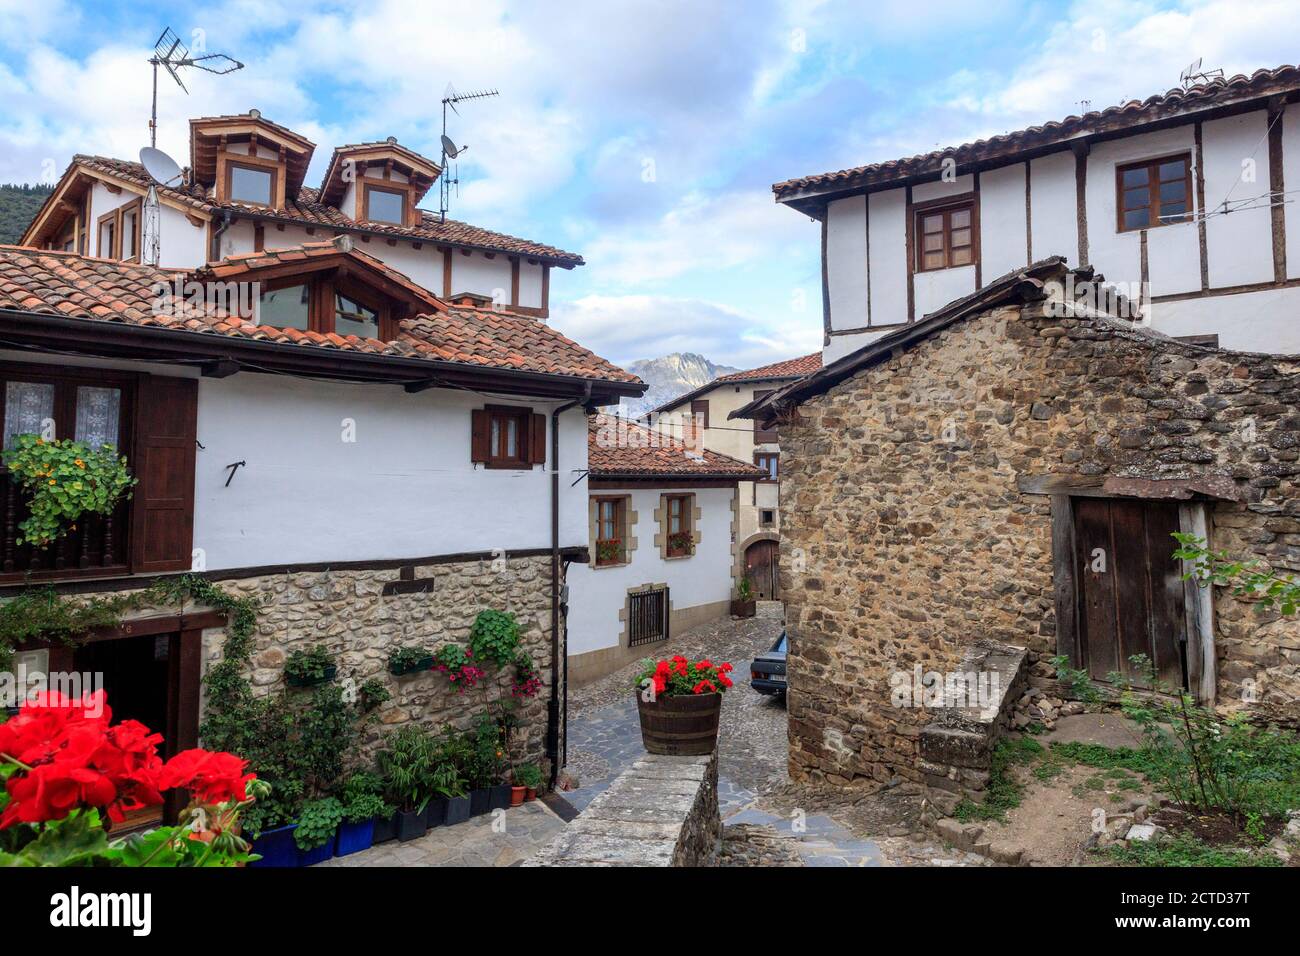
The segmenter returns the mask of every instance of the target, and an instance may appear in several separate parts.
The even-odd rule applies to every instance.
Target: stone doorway
[[[750,580],[756,600],[779,600],[779,542],[772,540],[760,540],[751,544],[745,551],[745,564],[746,574]]]

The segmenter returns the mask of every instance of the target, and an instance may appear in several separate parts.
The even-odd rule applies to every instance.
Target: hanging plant
[[[137,481],[128,471],[126,458],[118,455],[111,444],[92,451],[86,444],[68,439],[48,441],[34,434],[17,435],[13,447],[4,451],[2,460],[16,482],[30,494],[29,517],[18,524],[22,533],[15,543],[43,548],[76,527],[76,522],[85,514],[109,515],[119,501]]]

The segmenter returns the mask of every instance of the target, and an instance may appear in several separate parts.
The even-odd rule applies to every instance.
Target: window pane
[[[75,431],[75,440],[86,444],[94,451],[105,445],[119,446],[119,422],[121,391],[115,388],[81,386],[77,388]]]
[[[230,178],[230,200],[270,205],[272,192],[272,174],[270,170],[256,169],[232,164]]]
[[[1126,170],[1122,174],[1122,184],[1125,189],[1147,184],[1148,180],[1148,170],[1144,167],[1140,167]]]
[[[943,236],[941,232],[934,234],[927,234],[923,236],[923,248],[925,252],[938,251],[942,251],[943,247]]]
[[[506,420],[506,445],[505,456],[512,459],[518,457],[518,419],[511,417]]]
[[[1162,204],[1160,211],[1160,221],[1167,222],[1175,221],[1184,217],[1186,213],[1186,204],[1182,202]]]
[[[1124,213],[1124,225],[1126,229],[1130,229],[1143,228],[1149,225],[1149,209],[1141,209],[1130,211]]]
[[[367,193],[367,220],[374,221],[401,224],[403,220],[403,198],[402,194],[374,189],[370,189]]]
[[[936,253],[925,253],[922,267],[929,269],[942,268],[945,264],[944,254],[941,252]]]
[[[11,381],[6,384],[4,434],[4,448],[11,448],[15,436],[22,434],[44,435],[47,424],[52,435],[54,412],[55,390],[54,384]]]
[[[1184,180],[1186,175],[1186,162],[1182,159],[1161,164],[1159,168],[1159,177],[1162,181],[1171,180]]]
[[[927,216],[923,217],[923,233],[943,232],[943,217],[941,213],[940,215]]]
[[[308,286],[303,284],[283,288],[261,294],[259,305],[259,320],[261,324],[276,328],[308,330],[309,326]]]
[[[137,251],[135,245],[138,212],[134,209],[123,214],[122,222],[121,259],[129,259],[134,257]]]
[[[379,338],[379,325],[378,316],[376,312],[345,296],[335,293],[335,331],[339,336],[355,335],[362,338]]]
[[[952,232],[950,245],[953,247],[962,247],[971,245],[971,231],[968,227],[964,229],[956,229]]]
[[[1159,194],[1162,205],[1169,202],[1181,202],[1185,201],[1186,195],[1186,184],[1184,180],[1180,179],[1174,182],[1161,183],[1159,190]]]
[[[98,247],[97,248],[97,256],[104,258],[111,258],[113,255],[113,240],[115,229],[114,221],[110,219],[100,224]]]
[[[1124,207],[1126,210],[1131,209],[1135,209],[1147,206],[1150,201],[1150,196],[1149,189],[1143,188],[1125,191],[1124,196]]]
[[[971,213],[970,209],[954,210],[951,215],[951,227],[955,229],[969,227],[971,220]]]
[[[952,255],[952,265],[956,266],[969,264],[973,261],[972,256],[972,251],[970,246],[958,248],[954,248]]]

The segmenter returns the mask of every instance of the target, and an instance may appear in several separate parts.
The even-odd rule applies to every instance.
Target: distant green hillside
[[[19,240],[53,187],[46,185],[0,185],[0,244],[14,244]]]

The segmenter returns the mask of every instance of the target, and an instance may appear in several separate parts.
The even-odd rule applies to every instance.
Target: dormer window
[[[406,223],[406,192],[389,189],[365,182],[364,220],[402,225]]]
[[[397,322],[391,318],[392,310],[385,296],[355,281],[330,273],[308,276],[284,277],[261,282],[257,324],[270,327],[386,341],[395,338]]]
[[[336,292],[334,298],[334,331],[340,336],[355,335],[361,338],[379,338],[380,314],[378,310],[371,308],[340,292]]]
[[[275,166],[250,165],[231,161],[226,163],[227,171],[227,182],[226,195],[228,200],[266,206],[274,206]]]

